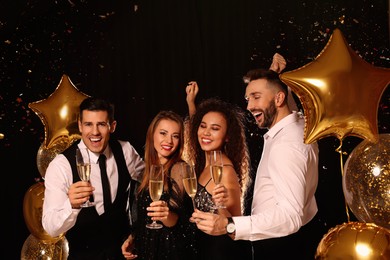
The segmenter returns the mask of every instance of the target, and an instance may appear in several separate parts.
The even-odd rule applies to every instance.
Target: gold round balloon
[[[29,107],[36,113],[43,123],[45,132],[45,139],[43,143],[45,148],[49,149],[59,141],[68,138],[70,143],[80,138],[80,134],[78,129],[77,120],[80,102],[89,96],[78,90],[73,84],[67,75],[63,75],[59,84],[53,93],[46,99],[40,101],[29,103]]]
[[[370,260],[389,259],[390,255],[390,232],[387,228],[380,227],[372,223],[348,222],[330,229],[328,233],[324,235],[317,248],[315,258],[316,260],[325,259],[353,259]]]
[[[57,237],[51,237],[44,229],[41,223],[42,215],[42,211],[44,196],[44,192],[45,188],[43,182],[38,182],[33,184],[26,193],[24,197],[23,206],[23,211],[24,219],[28,229],[34,237],[38,239],[44,243],[55,243],[60,240],[61,240],[64,235],[64,233]]]
[[[64,260],[68,258],[69,248],[67,238],[63,237],[57,241],[52,243],[45,243],[39,240],[35,237],[33,235],[29,235],[29,236],[25,241],[22,248],[21,253],[21,260],[46,259],[52,259],[59,260],[64,259]]]
[[[304,142],[309,144],[327,136],[334,136],[341,140],[348,136],[354,136],[374,142],[378,140],[377,114],[381,97],[390,81],[390,69],[386,68],[375,67],[361,58],[347,43],[339,29],[335,29],[327,44],[315,60],[298,69],[280,74],[280,79],[294,91],[299,98],[304,110],[305,120]]]
[[[390,134],[380,134],[378,143],[372,143],[365,140],[358,144],[353,150],[349,156],[344,166],[344,171],[342,180],[343,184],[343,190],[346,202],[353,213],[359,221],[374,223],[385,228],[390,229]]]
[[[41,176],[44,177],[45,175],[46,170],[49,164],[54,158],[57,154],[62,152],[67,148],[75,141],[78,139],[69,140],[69,138],[65,137],[61,139],[59,139],[54,143],[51,146],[51,148],[46,148],[44,144],[41,144],[40,148],[38,150],[36,161],[37,162],[37,166]]]

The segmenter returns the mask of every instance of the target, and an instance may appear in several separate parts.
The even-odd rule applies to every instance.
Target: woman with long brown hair
[[[188,221],[190,215],[192,211],[192,204],[190,198],[185,192],[183,186],[179,163],[183,162],[182,157],[184,138],[184,133],[183,120],[177,113],[170,111],[161,111],[155,117],[150,124],[146,135],[145,152],[144,156],[145,166],[145,170],[143,178],[137,191],[137,218],[134,231],[122,245],[122,253],[126,259],[191,259],[195,248],[193,237],[195,228],[193,224]],[[163,165],[164,177],[164,187],[160,200],[152,202],[149,192],[149,173],[151,165]],[[152,220],[158,221],[164,226],[160,229],[149,229],[145,226]]]

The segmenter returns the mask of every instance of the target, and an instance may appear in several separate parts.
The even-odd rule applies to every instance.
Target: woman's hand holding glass
[[[197,179],[194,167],[184,162],[180,163],[182,179],[184,188],[187,194],[191,197],[193,205],[194,211],[196,208],[194,198],[197,192]]]
[[[223,171],[223,164],[222,151],[218,150],[213,150],[215,151],[210,151],[209,156],[210,171],[211,177],[216,185],[218,185],[221,183]],[[215,209],[226,208],[223,204],[223,200],[218,200],[218,202],[214,200],[216,207]]]
[[[152,223],[146,225],[147,228],[154,229],[159,229],[163,227],[163,225],[159,223],[156,222],[156,216],[160,216],[160,212],[156,212],[164,205],[165,201],[160,201],[161,196],[163,192],[163,182],[164,178],[163,165],[152,165],[150,170],[149,183],[149,193],[152,200],[153,201],[147,209],[149,211],[154,211],[152,212],[148,212],[148,216],[151,216],[153,221]]]
[[[214,201],[216,205],[226,205],[226,204],[228,201],[228,191],[226,187],[221,183],[219,184],[217,184],[214,188],[212,194],[213,201]],[[224,208],[226,208],[225,206]]]
[[[157,200],[159,201],[154,201],[147,207],[148,215],[154,221],[160,221],[164,223],[165,226],[164,220],[165,222],[168,218],[169,212],[169,208],[167,202],[166,202],[162,200]]]

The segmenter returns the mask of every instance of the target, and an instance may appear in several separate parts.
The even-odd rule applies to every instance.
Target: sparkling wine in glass
[[[218,150],[213,150],[215,151],[210,151],[209,156],[210,165],[210,169],[211,177],[216,185],[221,183],[223,168],[222,151]],[[224,206],[225,205],[220,204],[216,205],[217,210],[219,208],[227,208]]]
[[[150,196],[153,201],[159,201],[163,191],[163,177],[164,179],[163,170],[163,165],[152,165],[150,170],[149,185],[149,192]],[[149,224],[146,225],[147,228],[154,229],[159,229],[163,227],[163,225],[158,223],[154,220],[153,221],[153,222]]]
[[[89,153],[88,148],[77,148],[76,151],[76,162],[78,174],[81,180],[86,182],[90,182],[91,167]],[[95,203],[88,200],[79,206],[83,208],[93,206],[96,204]]]
[[[197,180],[194,167],[184,162],[181,162],[180,165],[182,176],[183,185],[185,190],[187,194],[191,197],[194,209],[196,209],[194,198],[196,194],[197,190]]]

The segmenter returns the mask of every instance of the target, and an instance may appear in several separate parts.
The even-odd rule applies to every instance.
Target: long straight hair
[[[147,131],[145,144],[144,151],[144,156],[145,168],[142,180],[138,190],[138,194],[142,190],[148,187],[150,170],[151,165],[156,164],[160,164],[158,154],[154,146],[154,134],[161,120],[170,120],[176,122],[180,127],[179,144],[176,150],[173,152],[164,166],[164,170],[165,174],[176,162],[182,161],[183,146],[184,140],[184,126],[182,117],[176,113],[172,111],[168,111],[164,110],[159,112],[154,118],[150,124]],[[168,175],[164,174],[164,183],[168,183],[166,181],[167,176]],[[164,185],[164,190],[168,188]]]

